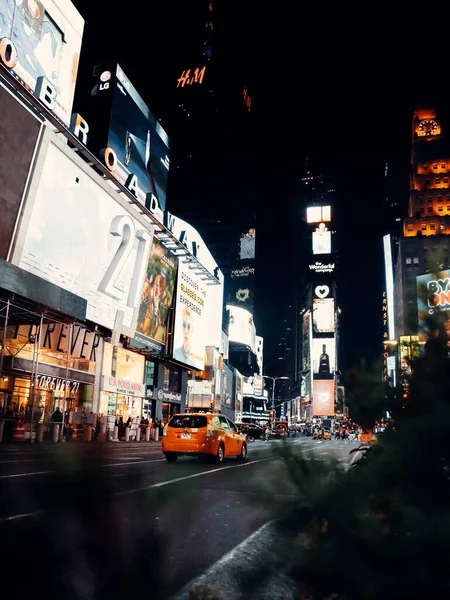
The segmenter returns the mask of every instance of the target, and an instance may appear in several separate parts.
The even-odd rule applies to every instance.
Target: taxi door
[[[242,435],[238,430],[236,426],[231,420],[227,418],[229,425],[230,429],[229,433],[230,443],[230,455],[239,455],[241,451],[241,446],[243,442]]]

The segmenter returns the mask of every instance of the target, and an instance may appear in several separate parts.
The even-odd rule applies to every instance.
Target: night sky
[[[424,95],[428,91],[439,91],[441,103],[449,95],[443,75],[447,53],[442,40],[423,37],[410,17],[394,13],[387,5],[379,5],[372,14],[369,8],[343,9],[341,3],[333,13],[322,3],[315,8],[296,2],[270,3],[226,0],[225,46],[218,50],[226,57],[223,77],[235,69],[246,73],[253,100],[251,115],[258,177],[254,184],[260,210],[257,223],[257,239],[259,274],[260,303],[255,316],[258,333],[264,336],[268,372],[278,376],[273,348],[281,327],[274,318],[289,295],[295,276],[292,271],[291,256],[298,249],[291,242],[293,221],[286,217],[299,201],[296,186],[304,164],[299,159],[311,149],[328,163],[336,174],[340,253],[339,303],[342,310],[341,335],[341,370],[347,368],[364,356],[370,361],[381,352],[381,295],[383,288],[382,236],[385,232],[381,214],[384,192],[384,165],[387,160],[394,174],[393,189],[407,209],[411,122],[415,103],[435,99]],[[101,0],[74,0],[87,22],[81,63],[91,53],[116,57],[157,117],[167,98],[175,92],[174,75],[190,56],[201,56],[205,1],[123,3],[113,12],[111,3]]]

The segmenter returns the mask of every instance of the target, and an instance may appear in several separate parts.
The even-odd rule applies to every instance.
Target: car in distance
[[[185,413],[173,415],[163,430],[162,443],[162,450],[168,462],[175,462],[180,455],[194,456],[207,456],[214,457],[217,462],[222,463],[225,457],[234,456],[241,460],[245,460],[247,453],[246,436],[240,433],[234,423],[224,415],[209,413]]]

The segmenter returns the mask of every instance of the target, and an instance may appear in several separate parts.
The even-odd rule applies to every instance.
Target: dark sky
[[[262,212],[258,222],[258,246],[270,287],[259,279],[259,288],[266,292],[256,316],[258,332],[265,337],[267,357],[278,330],[274,321],[296,275],[291,271],[291,254],[297,247],[290,244],[292,224],[287,216],[292,205],[296,203],[296,185],[303,166],[299,159],[309,148],[325,157],[337,175],[341,278],[338,298],[342,309],[341,337],[342,367],[346,368],[362,356],[371,359],[380,352],[381,333],[380,326],[383,273],[381,205],[383,200],[383,164],[388,160],[396,175],[396,187],[401,201],[407,201],[411,122],[415,102],[428,100],[423,93],[429,88],[448,95],[446,81],[440,82],[447,54],[442,40],[417,36],[410,18],[394,12],[386,5],[345,9],[340,2],[331,12],[328,4],[319,3],[316,8],[296,2],[258,2],[251,0],[215,0],[226,6],[222,54],[226,56],[223,78],[234,69],[246,73],[253,100],[252,108],[257,164],[256,192]],[[92,53],[115,56],[156,115],[166,99],[175,92],[174,75],[190,56],[201,54],[205,1],[121,3],[113,10],[111,2],[100,0],[74,0],[87,22],[81,64]]]

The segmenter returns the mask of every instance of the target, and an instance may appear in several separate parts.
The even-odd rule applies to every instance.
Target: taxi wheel
[[[219,463],[223,463],[224,459],[224,445],[221,443],[218,448],[216,456],[216,461]]]
[[[174,462],[176,461],[178,457],[176,453],[171,452],[167,452],[166,454],[165,452],[165,456],[168,462]]]
[[[241,449],[241,451],[237,458],[240,460],[244,461],[246,459],[247,453],[247,447],[245,443],[243,443]]]

